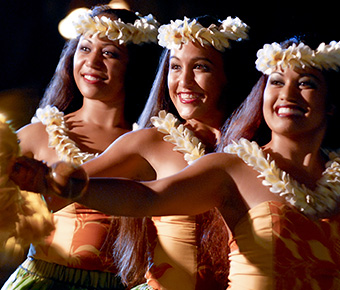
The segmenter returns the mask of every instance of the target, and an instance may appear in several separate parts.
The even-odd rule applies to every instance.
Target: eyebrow
[[[196,57],[190,60],[193,61],[197,61],[201,60],[206,61],[212,64],[214,64],[209,58],[203,57]],[[179,60],[180,62],[180,59],[178,57],[174,56],[170,56],[170,60],[175,59]]]
[[[303,73],[299,74],[301,76],[299,77],[304,77],[306,76],[311,77],[319,81],[321,81],[319,77],[318,78],[315,74],[307,73]],[[270,75],[277,74],[278,74],[283,77],[284,75],[283,73],[276,71],[274,72]]]
[[[122,50],[120,46],[118,45],[116,45],[112,42],[103,42],[102,44],[105,46],[113,46],[119,50]],[[90,39],[84,38],[83,37],[83,41],[86,41],[90,43],[90,44],[94,44],[93,43]]]

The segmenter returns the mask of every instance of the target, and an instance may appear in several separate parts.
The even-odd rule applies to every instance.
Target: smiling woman
[[[229,41],[246,37],[247,26],[237,18],[220,21],[213,17],[205,16],[194,19],[175,20],[176,28],[165,25],[160,28],[159,43],[166,47],[161,58],[157,74],[146,106],[139,120],[140,130],[126,134],[113,143],[103,154],[83,165],[90,176],[107,177],[125,176],[136,180],[149,180],[160,179],[176,173],[206,153],[214,151],[220,138],[220,127],[243,96],[238,80],[242,69],[239,47],[243,44]],[[148,285],[138,285],[136,289],[174,289],[178,290],[203,289],[224,289],[226,282],[224,273],[227,266],[224,258],[227,253],[220,251],[219,244],[226,243],[227,234],[225,229],[220,235],[210,229],[211,223],[224,224],[217,211],[213,210],[200,216],[192,215],[148,218],[137,220],[130,218],[121,218],[122,224],[116,244],[116,255],[119,259],[120,274],[125,282],[132,286],[139,282],[143,282],[146,274]],[[207,41],[200,42],[193,36],[187,38],[187,34],[200,28],[202,37],[212,36],[215,40],[216,47]],[[180,33],[178,37],[164,37],[176,33],[177,29]],[[172,45],[178,40],[178,45]]]
[[[340,202],[340,157],[338,151],[330,152],[322,149],[332,145],[325,137],[332,123],[339,125],[339,116],[333,113],[335,108],[339,108],[339,76],[340,59],[334,62],[326,57],[322,62],[327,65],[327,70],[312,66],[301,68],[290,62],[288,67],[281,67],[276,58],[270,59],[274,63],[268,75],[262,76],[252,92],[227,124],[224,141],[224,153],[207,154],[176,174],[156,181],[139,183],[133,180],[119,179],[91,179],[85,192],[73,197],[80,202],[113,214],[132,216],[183,214],[199,214],[214,207],[218,208],[228,228],[230,252],[228,256],[230,267],[228,278],[228,289],[248,289],[250,284],[255,289],[267,290],[282,289],[336,289],[340,288],[339,279],[340,255],[338,247],[340,228],[339,206]],[[258,138],[263,127],[271,133],[268,140]],[[294,39],[281,45],[283,50],[291,48],[298,41]],[[98,202],[94,193],[99,185],[102,189],[102,200]],[[278,106],[282,105],[288,113],[280,116]],[[338,139],[333,135],[333,144],[339,144]],[[228,144],[231,137],[236,138],[234,142]],[[262,143],[250,142],[257,139]]]
[[[144,104],[153,76],[157,57],[152,58],[157,51],[150,42],[156,42],[157,23],[151,16],[143,18],[128,10],[112,9],[107,6],[99,6],[81,17],[74,25],[79,35],[66,44],[54,76],[46,92],[34,119],[36,123],[27,125],[18,132],[22,154],[42,160],[49,164],[62,160],[79,165],[101,153],[117,138],[131,130],[132,124],[137,118]],[[76,203],[66,203],[55,197],[46,197],[49,209],[54,211],[53,217],[56,228],[44,243],[31,245],[27,260],[20,266],[3,287],[3,289],[126,289],[117,274],[116,262],[112,255],[112,244],[118,233],[118,219],[87,208]],[[145,67],[142,79],[137,76],[141,67]]]

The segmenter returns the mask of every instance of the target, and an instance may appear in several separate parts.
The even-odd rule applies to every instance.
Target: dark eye
[[[270,84],[274,86],[283,86],[284,84],[282,81],[273,79],[273,80],[270,81]]]
[[[119,59],[117,58],[119,58],[119,54],[115,52],[109,51],[104,51],[103,54],[108,57],[111,58]]]
[[[207,65],[203,64],[197,64],[193,67],[198,70],[209,71],[209,67]]]
[[[171,64],[170,67],[171,70],[179,70],[180,69],[180,65],[176,64]]]
[[[85,46],[81,46],[80,49],[82,51],[86,52],[90,52],[91,51],[89,47]]]
[[[301,81],[299,84],[300,87],[305,88],[315,89],[316,88],[316,84],[312,81]]]

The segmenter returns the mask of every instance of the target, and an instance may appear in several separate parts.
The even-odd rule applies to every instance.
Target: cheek
[[[168,74],[167,81],[168,88],[170,96],[171,97],[175,94],[176,90],[176,82],[175,78],[172,74]]]
[[[274,111],[274,102],[272,97],[271,96],[270,92],[267,90],[265,90],[263,96],[263,104],[262,109],[264,118],[267,122],[268,117],[271,116]]]

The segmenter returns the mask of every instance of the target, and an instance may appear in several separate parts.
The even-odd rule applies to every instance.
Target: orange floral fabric
[[[228,289],[301,289],[305,290],[312,289],[340,289],[340,215],[336,216],[332,219],[313,221],[309,219],[296,209],[280,202],[265,202],[250,210],[239,222],[234,230],[233,236],[230,241],[230,285]]]
[[[85,207],[77,203],[73,203],[53,214],[56,225],[56,230],[46,239],[45,244],[37,245],[30,249],[29,255],[36,259],[43,260],[48,262],[75,268],[79,268],[87,270],[94,270],[110,272],[116,272],[114,265],[110,248],[113,242],[107,238],[112,234],[111,230],[112,226],[112,217],[91,209]]]

